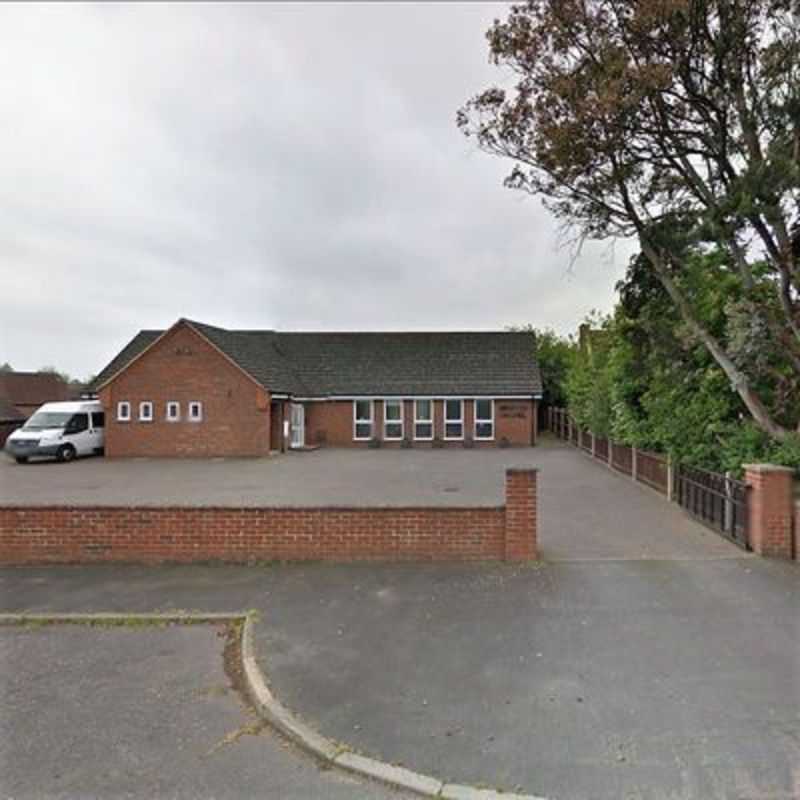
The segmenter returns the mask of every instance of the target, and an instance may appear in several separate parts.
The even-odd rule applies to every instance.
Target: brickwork
[[[538,508],[537,503],[537,471],[533,469],[507,469],[506,478],[505,557],[507,561],[522,561],[535,559],[537,555]]]
[[[270,403],[268,393],[186,324],[178,324],[99,393],[106,413],[105,450],[108,457],[123,456],[256,456],[269,454],[270,440]],[[168,401],[180,402],[181,419],[177,422],[166,421],[166,405]],[[202,403],[202,421],[188,422],[188,404],[194,400]],[[117,421],[117,404],[120,400],[131,403],[131,421]],[[143,401],[153,402],[153,421],[139,421],[139,403]]]
[[[800,561],[800,502],[796,502],[794,509],[794,528],[793,533],[794,555],[795,560]]]
[[[0,507],[0,564],[123,562],[151,563],[212,561],[245,562],[257,560],[333,560],[527,560],[537,558],[536,480],[534,471],[514,470],[506,474],[506,506],[471,508],[335,508],[57,507]]]
[[[495,423],[496,429],[495,438],[499,442],[505,439],[512,445],[532,445],[536,443],[536,401],[528,400],[505,400],[499,397],[495,402]]]
[[[285,387],[264,386],[210,340],[201,329],[182,319],[114,375],[109,371],[98,394],[106,412],[106,454],[111,457],[260,456],[288,448],[282,425],[288,419]],[[414,440],[414,400],[403,398],[404,433],[402,439],[385,440],[383,423],[385,400],[378,396],[373,399],[373,437],[387,447],[401,447],[405,439],[417,447],[459,447],[528,446],[536,443],[536,400],[495,399],[494,439],[481,441],[474,438],[474,399],[463,397],[463,438],[445,440],[444,400],[434,400],[434,436],[432,440]],[[305,444],[345,447],[368,447],[370,442],[353,440],[353,400],[320,399],[305,401]],[[191,402],[203,403],[202,420],[188,420],[188,409]],[[176,402],[180,407],[180,420],[167,420],[167,403]],[[130,419],[118,419],[117,409],[120,402],[130,403]],[[140,403],[152,403],[152,419],[141,419]],[[270,393],[274,391],[278,396],[274,403]]]
[[[305,402],[306,424],[306,443],[311,444],[319,444],[333,446],[367,446],[358,442],[353,442],[353,406],[351,401],[332,401],[328,402]]]
[[[749,531],[750,543],[753,551],[760,555],[791,559],[794,553],[793,534],[793,519],[795,508],[792,490],[793,471],[789,468],[765,464],[745,465],[745,481],[750,487],[749,505],[750,509]]]
[[[367,447],[367,442],[353,442],[353,403],[349,401],[306,402],[306,442],[311,445],[320,444],[342,447]],[[536,402],[531,400],[507,400],[497,399],[495,403],[495,437],[493,441],[474,441],[475,447],[495,447],[501,443],[513,446],[526,446],[536,443]],[[442,400],[434,400],[434,433],[444,447],[464,447],[463,441],[444,441],[444,405]],[[412,400],[403,400],[404,437],[412,440],[413,447],[430,447],[434,445],[429,441],[414,441],[414,413]],[[474,431],[474,408],[472,400],[465,400],[463,412],[465,436],[472,438]],[[383,401],[377,399],[374,404],[373,419],[373,431],[378,438],[383,438]],[[401,441],[381,441],[381,447],[401,447]]]

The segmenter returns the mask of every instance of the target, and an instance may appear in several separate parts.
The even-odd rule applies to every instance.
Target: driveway
[[[688,517],[681,508],[653,490],[611,469],[568,444],[548,438],[537,452],[540,469],[539,484],[540,555],[544,560],[665,559],[738,558],[744,555],[742,550]]]
[[[375,756],[450,780],[485,783],[565,800],[772,798],[786,800],[800,795],[800,573],[796,565],[753,558],[564,561],[521,567],[502,565],[315,565],[262,568],[222,567],[67,567],[0,570],[0,595],[6,610],[109,611],[259,609],[262,618],[256,629],[258,658],[278,697],[324,733]],[[127,650],[104,647],[110,674],[107,684],[128,692]],[[26,685],[21,655],[1,672],[12,699]],[[188,651],[187,677],[218,657],[218,652]],[[183,741],[176,728],[163,742],[168,754]],[[237,725],[231,717],[213,736]],[[192,686],[221,682],[218,674]]]
[[[263,725],[238,696],[223,668],[223,630],[212,626],[177,626],[164,629],[90,628],[70,625],[35,629],[0,627],[0,708],[0,796],[26,798],[124,797],[137,798],[238,798],[258,796],[266,798],[352,800],[400,800],[406,796],[333,770],[322,771],[314,762]]]
[[[535,448],[516,449],[384,450],[323,449],[258,459],[119,459],[89,458],[66,464],[42,461],[19,466],[6,457],[0,457],[0,505],[37,505],[60,504],[82,505],[301,506],[496,506],[504,501],[504,466],[536,464],[539,451]]]
[[[362,450],[332,449],[290,454],[264,459],[87,459],[68,464],[41,462],[22,466],[0,457],[0,505],[49,505],[332,506],[496,506],[504,502],[504,470],[509,465],[531,465],[539,468],[539,538],[543,559],[698,558],[740,557],[741,551],[693,521],[658,494],[608,469],[570,446],[551,438],[543,438],[535,448],[451,450]]]

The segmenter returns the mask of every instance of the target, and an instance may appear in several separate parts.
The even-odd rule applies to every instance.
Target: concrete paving
[[[563,800],[720,800],[734,798],[790,799],[800,794],[800,575],[796,564],[745,558],[557,562],[523,567],[472,565],[314,565],[263,568],[219,567],[73,567],[0,570],[0,598],[6,611],[260,610],[261,620],[255,630],[257,656],[278,697],[321,732],[375,757],[468,785],[478,782]],[[4,677],[19,670],[3,668]]]
[[[263,459],[122,459],[88,458],[65,464],[45,460],[18,466],[6,456],[0,457],[0,505],[152,505],[229,506],[493,506],[504,502],[504,466],[536,464],[537,448],[518,449],[396,450],[330,449],[286,454]]]
[[[178,626],[162,629],[89,628],[71,625],[45,628],[0,628],[0,708],[0,793],[3,797],[28,798],[118,797],[145,798],[238,798],[249,797],[345,800],[404,800],[408,796],[334,770],[322,770],[317,763],[264,727],[239,697],[223,667],[223,631],[214,626]]]
[[[741,557],[744,553],[737,546],[689,518],[681,508],[655,491],[613,470],[570,445],[546,438],[539,452],[541,469],[539,477],[540,556],[546,560],[664,559]]]
[[[539,468],[540,546],[542,559],[669,558],[739,557],[742,551],[693,521],[665,498],[596,462],[569,445],[545,437],[536,448],[453,450],[318,450],[263,459],[175,460],[120,460],[93,458],[67,464],[43,462],[21,466],[0,457],[0,505],[123,505],[414,506],[492,506],[504,503],[504,470],[508,465],[532,465]]]

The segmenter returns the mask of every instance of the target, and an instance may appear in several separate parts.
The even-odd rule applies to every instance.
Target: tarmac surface
[[[173,459],[157,458],[112,459],[89,457],[65,464],[41,460],[19,465],[6,456],[0,457],[0,505],[35,505],[262,506],[497,506],[504,501],[504,467],[536,464],[537,448],[503,449],[420,449],[405,450],[337,449],[330,448],[258,458]]]
[[[539,542],[543,559],[666,558],[740,557],[741,551],[698,524],[659,494],[611,470],[568,445],[545,436],[535,448],[451,450],[362,450],[332,449],[290,454],[263,459],[116,459],[89,458],[66,464],[44,461],[22,465],[0,456],[0,505],[155,506],[270,506],[309,507],[498,506],[504,502],[504,471],[507,466],[534,466],[538,468]]]
[[[0,570],[0,594],[4,611],[76,611],[259,610],[254,643],[259,663],[278,698],[320,732],[372,756],[450,781],[487,784],[564,800],[628,798],[666,800],[791,799],[800,795],[800,576],[797,565],[753,558],[696,560],[578,561],[519,567],[503,565],[318,565],[273,567],[57,567]],[[72,672],[55,661],[46,682],[25,668],[29,655],[3,656],[3,696],[35,692],[22,717],[44,706],[51,736],[79,736],[70,708],[80,705],[70,687],[76,679],[130,696],[129,663],[137,654],[87,638],[74,651],[79,658]],[[171,687],[191,680],[195,670],[220,669],[219,651],[188,650],[142,671],[161,674]],[[214,736],[236,728],[232,717]],[[171,735],[180,743],[181,718]],[[92,664],[100,650],[102,670]]]
[[[63,625],[38,628],[0,627],[0,708],[0,793],[3,797],[24,798],[233,798],[258,797],[294,800],[404,800],[409,796],[319,765],[264,725],[244,703],[223,665],[224,627],[209,625],[175,626],[164,628],[110,628]]]
[[[259,611],[254,643],[258,662],[280,700],[323,734],[375,757],[450,781],[479,784],[566,800],[786,800],[800,797],[800,564],[756,558],[699,526],[663,498],[562,445],[552,443],[534,450],[540,465],[540,564],[403,564],[143,567],[93,566],[0,569],[0,610],[14,612]],[[158,696],[160,689],[222,685],[220,649],[202,637],[159,647],[155,639],[102,639],[112,632],[86,630],[69,644],[48,631],[0,632],[0,708],[20,703],[5,731],[17,741],[0,745],[0,758],[15,781],[13,796],[25,796],[23,777],[41,767],[56,776],[61,737],[88,760],[103,761],[91,748],[107,747],[102,724],[83,732],[82,703],[91,709],[93,685],[108,705],[91,712],[109,724],[115,693],[127,704]],[[165,714],[150,701],[126,714],[144,731],[151,713],[162,756],[174,762],[175,787],[195,756],[250,718],[228,694],[226,710],[207,714],[185,703]],[[269,767],[287,797],[381,797],[312,783],[321,778],[301,758],[296,785],[286,775],[291,763]],[[244,736],[221,754],[252,780],[268,780],[259,764],[291,753],[262,754],[262,737]],[[132,734],[109,764],[124,764],[95,793],[116,785],[137,788],[129,763],[155,764],[155,749]],[[486,464],[510,451],[446,453],[451,481],[474,455]],[[146,767],[143,786],[158,789],[155,767]],[[360,458],[406,457],[400,452],[352,453]],[[321,462],[336,463],[337,451],[327,451]],[[411,463],[437,453],[412,453]],[[63,784],[51,782],[47,785],[56,797]]]

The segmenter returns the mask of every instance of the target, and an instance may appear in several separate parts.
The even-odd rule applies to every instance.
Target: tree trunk
[[[695,316],[688,301],[670,275],[663,261],[656,250],[640,237],[642,249],[653,267],[658,278],[677,307],[684,321],[703,344],[729,379],[731,386],[740,397],[757,425],[773,439],[783,441],[791,435],[791,431],[776,422],[763,402],[751,385],[746,375],[740,371],[718,341]]]

